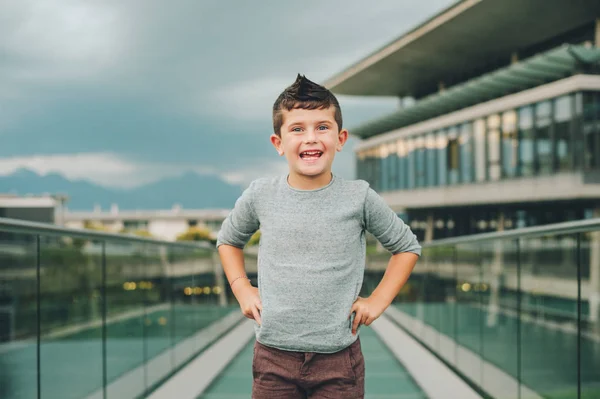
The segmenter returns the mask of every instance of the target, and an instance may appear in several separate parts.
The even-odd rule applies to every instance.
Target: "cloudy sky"
[[[258,2],[211,0],[86,0],[0,0],[0,175],[10,174],[18,167],[28,167],[40,173],[58,172],[72,179],[86,179],[110,187],[131,187],[191,170],[201,173],[214,174],[243,185],[253,178],[286,171],[286,165],[269,143],[272,103],[283,88],[292,83],[299,72],[320,83],[454,2],[450,0],[379,0],[375,2],[341,0],[300,2],[268,0]],[[397,103],[395,99],[365,99],[339,96],[346,125],[349,129],[366,120],[394,109]],[[353,147],[357,142],[353,138],[335,160],[334,171],[350,178],[354,176]]]

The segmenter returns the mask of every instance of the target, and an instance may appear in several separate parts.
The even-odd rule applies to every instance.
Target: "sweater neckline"
[[[285,175],[284,180],[285,180],[285,184],[290,190],[301,193],[307,193],[318,192],[326,189],[330,187],[334,183],[336,179],[336,175],[332,172],[331,174],[332,176],[330,182],[326,185],[322,187],[314,189],[301,189],[293,187],[289,184],[288,177],[289,179],[289,174]]]

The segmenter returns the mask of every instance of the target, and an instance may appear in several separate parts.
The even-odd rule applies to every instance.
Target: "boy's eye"
[[[301,130],[301,128],[299,127],[296,127],[292,128],[292,131],[295,132],[300,132]]]
[[[324,125],[322,125],[317,129],[324,130],[328,129],[328,126]]]

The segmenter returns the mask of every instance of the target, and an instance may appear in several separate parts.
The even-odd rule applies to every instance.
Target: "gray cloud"
[[[112,0],[80,2],[70,0],[24,1],[0,3],[0,139],[0,157],[96,152],[113,153],[131,160],[212,168],[225,174],[250,167],[260,174],[260,164],[267,168],[278,160],[267,139],[271,131],[270,108],[276,96],[300,72],[317,81],[322,81],[409,29],[452,1],[446,0],[424,2],[387,0],[371,4],[357,1],[305,2],[301,4],[271,0],[263,2],[180,1],[168,4],[157,0],[138,0],[127,2]],[[393,108],[396,100],[378,99],[369,101],[341,98],[346,125],[350,127]],[[337,160],[339,169],[353,173],[352,141]]]

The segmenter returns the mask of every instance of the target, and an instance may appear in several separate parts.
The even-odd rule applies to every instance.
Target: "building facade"
[[[362,139],[356,148],[357,178],[367,180],[386,200],[391,207],[406,218],[420,239],[427,240],[600,216],[600,2],[531,1],[524,4],[510,0],[501,2],[484,0],[458,2],[415,29],[330,80],[326,85],[339,94],[409,97],[412,101],[395,112],[349,131]],[[528,13],[525,7],[540,6],[536,12]],[[519,34],[505,31],[508,27]]]
[[[133,211],[121,210],[114,204],[111,209],[106,211],[99,209],[90,212],[72,211],[65,212],[65,223],[67,227],[76,228],[84,228],[91,225],[100,227],[108,231],[117,233],[126,231],[133,232],[141,230],[150,233],[153,237],[169,241],[175,241],[179,235],[186,232],[189,228],[196,227],[209,230],[215,238],[229,211],[225,209],[205,210],[183,209],[175,206],[171,209],[159,210],[137,210]]]

